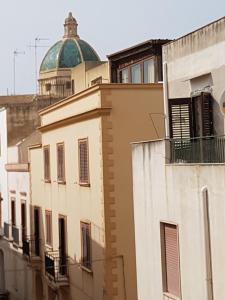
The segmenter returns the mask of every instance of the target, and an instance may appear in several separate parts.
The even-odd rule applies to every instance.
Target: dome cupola
[[[94,49],[86,42],[84,40],[80,39],[78,35],[77,30],[78,25],[76,20],[70,12],[68,16],[65,20],[64,27],[64,34],[63,39],[57,42],[49,49],[42,62],[40,69],[40,73],[56,70],[63,69],[70,69],[74,67],[83,62],[94,61],[98,62],[100,59],[98,55]]]

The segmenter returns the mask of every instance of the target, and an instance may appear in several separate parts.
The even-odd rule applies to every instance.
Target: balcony
[[[22,245],[23,255],[27,257],[31,262],[40,261],[40,240],[39,238],[35,238],[35,236],[27,236],[23,241]]]
[[[208,137],[202,137],[186,139],[170,139],[170,163],[207,163],[211,164],[218,163],[225,163],[225,136],[212,136]]]
[[[17,227],[13,225],[12,228],[12,234],[13,242],[18,245],[19,245],[20,237],[19,227],[18,229]]]
[[[60,257],[59,252],[60,251],[46,251],[45,254],[45,271],[46,275],[50,281],[52,281],[58,286],[67,286],[69,285],[68,274],[68,258],[66,257]]]

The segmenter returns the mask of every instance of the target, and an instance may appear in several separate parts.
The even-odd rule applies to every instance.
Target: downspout
[[[165,124],[165,137],[168,138],[169,138],[169,117],[168,100],[168,75],[167,66],[167,62],[163,62],[163,90],[164,106]]]
[[[204,230],[205,254],[206,272],[207,297],[207,300],[214,300],[213,287],[212,264],[212,262],[211,243],[210,224],[209,207],[208,194],[208,190],[206,186],[203,186],[201,190],[203,209]]]

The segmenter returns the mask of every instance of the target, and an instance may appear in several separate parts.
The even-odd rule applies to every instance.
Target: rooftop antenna
[[[37,48],[45,48],[50,46],[39,45],[37,44],[41,41],[45,41],[50,39],[46,38],[44,38],[36,37],[34,43],[34,45],[30,45],[27,47],[34,48],[35,56],[35,78],[36,94],[37,94],[38,88],[37,77],[38,79],[37,63]]]
[[[16,49],[15,51],[14,49],[13,56],[13,93],[15,96],[16,92],[16,56],[23,54],[24,56],[25,52],[23,51],[19,51]]]

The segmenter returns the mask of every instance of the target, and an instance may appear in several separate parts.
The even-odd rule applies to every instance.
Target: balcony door
[[[59,217],[59,259],[60,269],[59,271],[61,275],[65,275],[66,273],[66,221],[65,217]]]
[[[40,236],[40,227],[39,222],[40,218],[39,213],[39,208],[35,207],[37,208],[34,208],[34,240],[35,250],[35,254],[36,256],[40,256],[40,246],[39,242]]]
[[[21,203],[21,219],[22,235],[22,240],[23,242],[26,238],[26,203]]]

